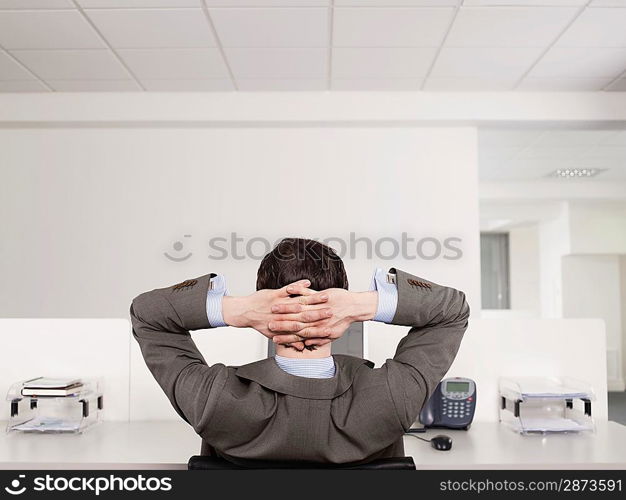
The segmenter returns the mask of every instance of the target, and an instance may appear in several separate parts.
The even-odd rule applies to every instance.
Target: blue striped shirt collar
[[[331,378],[335,376],[335,364],[332,356],[323,358],[309,359],[302,359],[290,358],[276,355],[275,360],[278,366],[284,371],[295,376],[310,378]]]

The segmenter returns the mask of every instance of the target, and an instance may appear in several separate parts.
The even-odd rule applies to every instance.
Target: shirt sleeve
[[[378,267],[374,272],[370,286],[370,290],[378,292],[378,304],[376,313],[372,321],[391,323],[396,313],[398,301],[398,294],[395,274],[387,273]]]
[[[221,275],[215,275],[211,280],[207,294],[206,303],[207,318],[212,328],[227,326],[223,318],[222,307],[223,297],[227,294],[225,278]]]

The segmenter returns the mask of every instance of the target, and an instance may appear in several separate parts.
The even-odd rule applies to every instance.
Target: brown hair
[[[330,288],[348,288],[348,281],[343,262],[333,249],[326,245],[314,240],[298,238],[284,238],[263,259],[258,269],[256,289],[277,289],[299,280],[306,279],[311,280],[311,288],[315,290],[322,290]]]

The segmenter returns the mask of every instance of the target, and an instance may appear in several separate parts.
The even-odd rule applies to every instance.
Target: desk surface
[[[126,469],[185,468],[189,456],[199,453],[200,441],[191,427],[183,422],[163,422],[103,423],[90,429],[82,435],[66,435],[0,434],[0,469]],[[442,433],[450,435],[454,440],[452,450],[446,452],[436,451],[427,443],[410,436],[405,437],[406,454],[413,457],[419,469],[458,468],[466,469],[521,468],[574,469],[626,469],[626,427],[613,422],[600,422],[596,434],[531,436],[522,436],[496,423],[475,423],[469,431],[453,431],[431,430],[421,436],[426,438]]]

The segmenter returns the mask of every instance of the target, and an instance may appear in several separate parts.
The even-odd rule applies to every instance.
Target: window
[[[482,309],[510,309],[510,287],[509,264],[509,237],[508,233],[481,233],[480,239],[481,245],[481,287]]]

